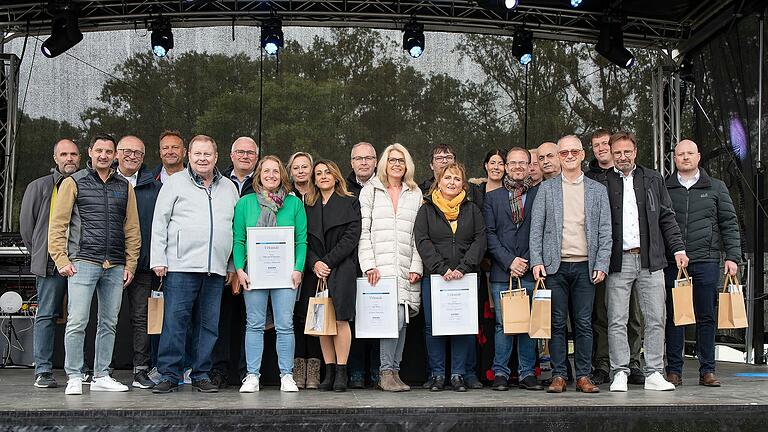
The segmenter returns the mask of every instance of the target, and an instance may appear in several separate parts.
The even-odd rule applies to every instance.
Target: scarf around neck
[[[451,200],[445,199],[438,189],[436,189],[432,192],[431,197],[433,202],[436,206],[444,215],[449,222],[451,228],[454,233],[456,232],[457,224],[456,222],[458,218],[460,207],[466,196],[466,191],[462,191],[455,197]]]
[[[263,190],[257,194],[257,198],[261,211],[256,226],[259,227],[272,227],[276,226],[276,214],[283,205],[285,200],[286,194],[285,189],[281,187],[277,192],[270,192]]]
[[[524,207],[522,197],[531,187],[532,180],[530,177],[526,177],[523,181],[515,181],[505,175],[503,178],[503,185],[510,193],[509,198],[512,214],[512,222],[519,225],[524,219]]]

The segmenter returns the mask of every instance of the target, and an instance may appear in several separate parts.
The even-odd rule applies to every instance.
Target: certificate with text
[[[393,277],[386,277],[380,279],[375,286],[370,285],[367,278],[357,278],[355,326],[355,338],[398,338],[398,302],[397,279]]]
[[[439,275],[431,275],[431,292],[432,332],[433,336],[464,335],[477,334],[479,326],[478,313],[478,297],[477,293],[478,277],[476,273],[467,273],[461,279],[446,281]]]
[[[263,289],[292,288],[291,276],[295,263],[294,252],[294,227],[248,227],[247,232],[247,272],[250,279],[250,289]]]

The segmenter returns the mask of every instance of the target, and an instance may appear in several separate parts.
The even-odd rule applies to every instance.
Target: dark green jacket
[[[728,190],[723,181],[711,177],[700,167],[700,178],[689,190],[680,184],[676,172],[669,175],[665,181],[683,238],[687,255],[692,263],[701,262],[719,262],[721,249],[725,249],[725,259],[739,263],[742,259],[739,226],[737,216]],[[670,262],[674,261],[673,257],[667,256]]]

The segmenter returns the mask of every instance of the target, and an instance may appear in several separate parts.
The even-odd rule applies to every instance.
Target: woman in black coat
[[[428,384],[431,391],[438,391],[443,388],[445,375],[445,348],[446,336],[432,336],[431,284],[428,275],[439,275],[447,281],[463,278],[466,273],[477,273],[486,249],[485,225],[481,210],[469,197],[465,172],[463,166],[452,163],[439,172],[438,176],[417,215],[414,228],[416,246],[424,266],[424,283],[422,283],[422,302],[425,315],[425,324],[426,346],[431,374]],[[464,379],[467,355],[474,347],[475,334],[449,336],[451,345],[451,385],[455,391],[467,391]]]
[[[314,163],[312,178],[313,185],[306,199],[308,251],[304,283],[306,287],[315,287],[320,279],[326,279],[336,316],[337,336],[320,336],[320,342],[326,367],[325,377],[318,390],[346,391],[347,375],[346,366],[352,337],[349,322],[355,317],[356,279],[358,266],[357,249],[361,233],[361,214],[359,202],[352,194],[347,191],[345,180],[336,164],[327,160],[321,160]]]

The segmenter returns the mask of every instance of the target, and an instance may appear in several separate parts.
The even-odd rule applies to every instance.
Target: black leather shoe
[[[608,372],[602,369],[595,369],[590,377],[591,381],[596,385],[604,384],[610,381],[610,376]]]
[[[459,392],[466,392],[467,388],[461,375],[454,375],[451,379],[451,385],[454,391]]]
[[[464,381],[466,386],[470,389],[481,389],[484,387],[482,383],[474,373],[471,373],[465,376],[464,377]]]
[[[211,381],[207,379],[201,380],[192,382],[192,387],[196,389],[197,391],[207,393],[215,393],[219,391],[218,387],[214,385]]]
[[[519,386],[520,389],[536,391],[543,391],[544,387],[540,384],[534,375],[530,375],[520,381]]]
[[[165,380],[163,380],[152,388],[152,393],[157,394],[162,394],[174,392],[178,390],[178,384]]]
[[[431,385],[429,389],[429,390],[433,392],[438,392],[443,390],[445,381],[443,376],[435,376],[431,378]]]
[[[492,390],[501,391],[505,391],[509,390],[508,382],[507,378],[501,375],[496,375],[492,384],[491,387]]]
[[[645,385],[645,376],[643,371],[637,368],[630,368],[630,374],[627,380],[628,384],[637,385]]]

